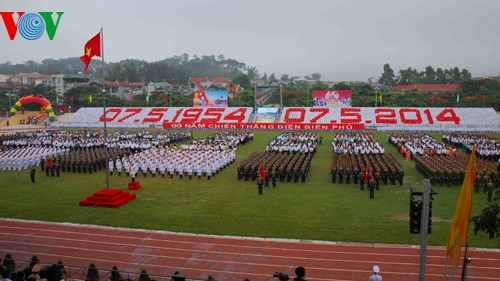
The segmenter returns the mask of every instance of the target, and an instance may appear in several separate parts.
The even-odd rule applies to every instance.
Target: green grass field
[[[380,191],[376,191],[374,200],[369,199],[368,190],[360,191],[359,185],[331,184],[330,170],[332,150],[330,143],[334,133],[322,133],[324,142],[313,159],[311,170],[305,183],[279,182],[276,188],[265,188],[263,197],[257,194],[257,184],[253,181],[237,181],[236,165],[254,151],[263,150],[268,141],[278,134],[277,132],[256,132],[254,141],[238,148],[237,161],[210,181],[206,179],[175,179],[157,177],[137,178],[143,188],[132,192],[138,194],[136,199],[118,209],[80,207],[78,203],[92,193],[105,187],[105,171],[90,174],[61,173],[61,178],[47,177],[38,167],[35,185],[30,182],[29,171],[0,171],[1,182],[0,217],[62,222],[66,222],[209,234],[286,238],[354,242],[410,244],[419,244],[419,235],[409,235],[409,185],[421,191],[423,178],[416,172],[413,161],[405,161],[387,141],[387,133],[374,133],[386,149],[386,153],[392,153],[405,169],[404,186],[381,185]],[[429,245],[445,245],[450,225],[456,205],[460,187],[439,186],[434,189],[439,193],[433,204],[432,233],[429,237]],[[471,223],[470,247],[499,248],[498,240],[489,240],[485,234],[473,235]],[[123,174],[110,176],[110,187],[126,189],[130,178]],[[479,214],[486,204],[486,194],[473,194],[473,215]],[[211,132],[194,132],[195,138],[201,138]]]

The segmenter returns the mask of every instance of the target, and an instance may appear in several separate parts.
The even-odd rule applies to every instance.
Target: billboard
[[[279,86],[259,86],[255,88],[255,101],[256,107],[278,107],[278,109],[281,105],[281,87]]]
[[[313,106],[316,107],[351,107],[352,97],[352,90],[313,90],[313,97],[314,101]]]
[[[255,118],[255,122],[258,123],[273,123],[276,121],[276,117],[279,109],[277,108],[258,108],[258,110]]]
[[[193,92],[193,107],[228,107],[228,92],[226,91],[197,91]]]

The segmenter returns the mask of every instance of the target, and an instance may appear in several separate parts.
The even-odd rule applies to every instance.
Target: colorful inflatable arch
[[[45,108],[46,112],[48,112],[49,117],[49,121],[52,122],[55,120],[55,114],[53,109],[50,103],[47,99],[41,97],[35,96],[27,96],[21,98],[14,104],[10,110],[9,115],[9,116],[13,116],[19,109],[22,105],[29,103],[34,103],[32,102],[38,103],[42,105],[42,108]]]

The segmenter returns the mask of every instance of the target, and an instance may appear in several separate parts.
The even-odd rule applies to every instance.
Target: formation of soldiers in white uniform
[[[316,151],[318,142],[318,136],[315,134],[302,133],[298,133],[286,132],[288,133],[283,133],[277,136],[271,141],[270,141],[266,147],[266,151],[275,152],[283,152],[287,153],[291,152],[295,153],[297,152],[304,153],[311,152],[311,153]]]
[[[42,130],[43,131],[25,132],[19,132],[0,136],[0,170],[19,170],[26,169],[32,166],[44,165],[48,158],[51,156],[55,163],[60,164],[63,171],[71,172],[69,166],[74,166],[72,171],[76,173],[77,167],[79,172],[83,169],[84,172],[91,169],[88,165],[94,166],[100,159],[93,159],[89,153],[80,153],[84,150],[100,149],[104,148],[123,152],[129,152],[133,153],[151,148],[155,146],[162,146],[177,142],[191,139],[191,133],[187,132],[158,132],[138,131],[134,132],[122,131],[113,132],[108,134],[106,147],[104,144],[104,132],[101,130],[94,130],[82,131],[84,130],[70,131]],[[78,156],[74,160],[69,156]]]
[[[454,147],[459,148],[464,148],[469,154],[472,148],[472,144],[476,146],[476,152],[478,156],[484,159],[492,161],[500,161],[500,142],[499,140],[482,135],[451,134],[443,134],[443,141],[448,144]]]
[[[109,170],[111,175],[116,174],[121,175],[122,170],[134,181],[141,173],[144,178],[149,174],[154,178],[157,174],[163,178],[167,175],[171,178],[175,176],[181,179],[185,176],[191,180],[194,175],[200,179],[206,176],[209,180],[235,160],[236,156],[236,151],[232,149],[217,150],[213,149],[201,150],[178,149],[174,147],[156,147],[150,149],[117,159],[111,159],[109,162]]]
[[[450,154],[450,148],[444,143],[439,143],[431,136],[424,134],[410,133],[412,134],[388,134],[388,142],[397,148],[400,154],[405,156],[408,151],[412,159],[417,155],[427,155],[431,156],[440,155],[446,155]]]
[[[174,144],[171,146],[153,146],[147,149],[140,149],[139,152],[114,159],[109,159],[108,166],[111,175],[116,172],[120,176],[123,169],[127,175],[131,177],[133,182],[141,173],[145,178],[149,173],[153,178],[158,173],[163,178],[168,175],[172,178],[177,175],[181,180],[185,176],[191,179],[196,176],[200,179],[206,176],[210,179],[235,160],[237,147],[253,139],[253,132],[225,132],[212,135],[204,139],[200,139],[194,140],[190,143]]]
[[[0,139],[1,150],[26,147],[48,147],[73,149],[87,147],[98,147],[104,145],[104,132],[101,130],[81,130],[71,131],[41,130],[43,131],[23,132],[19,132],[7,135],[2,135]],[[147,149],[153,146],[166,145],[191,138],[191,132],[161,132],[139,131],[119,131],[115,132],[111,132],[107,134],[107,146],[119,149],[129,149],[134,150]]]
[[[21,170],[38,165],[41,158],[46,158],[52,155],[60,155],[68,151],[65,149],[50,147],[52,148],[44,147],[30,147],[28,148],[22,148],[0,151],[0,170]]]

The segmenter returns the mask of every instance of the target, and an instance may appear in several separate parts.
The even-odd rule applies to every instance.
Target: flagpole
[[[464,258],[463,263],[462,272],[461,281],[465,281],[466,280],[467,270],[468,259],[467,256],[468,247],[468,243],[466,243],[465,246]]]
[[[455,280],[454,279],[454,276],[456,265],[459,262],[455,260],[458,259],[459,259],[460,247],[460,242],[458,242],[457,244],[456,242],[456,247],[454,257],[452,271],[451,277],[451,281]],[[457,232],[455,241],[456,240],[459,238],[460,238],[460,234],[458,233]]]
[[[444,267],[443,281],[446,281],[447,272],[448,260],[448,255],[446,255],[445,268]]]
[[[103,121],[104,129],[104,148],[107,149],[107,129],[106,118],[107,120],[106,113],[106,100],[105,79],[105,72],[104,51],[104,43],[103,28],[102,26],[100,31],[101,37],[101,50],[102,72],[102,83],[103,105],[103,109],[104,123]],[[106,159],[105,166],[105,173],[106,189],[109,190],[109,176],[108,172],[109,168],[109,159]]]

